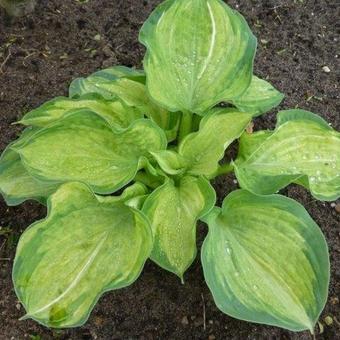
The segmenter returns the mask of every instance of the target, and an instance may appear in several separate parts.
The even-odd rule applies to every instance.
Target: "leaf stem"
[[[178,143],[180,143],[192,130],[192,124],[193,114],[189,111],[183,111],[179,129],[178,139]]]

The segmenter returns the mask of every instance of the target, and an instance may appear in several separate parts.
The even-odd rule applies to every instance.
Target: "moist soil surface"
[[[66,95],[69,83],[76,77],[87,75],[98,69],[118,64],[140,67],[145,49],[138,43],[138,32],[143,22],[160,1],[121,0],[73,1],[39,0],[35,13],[24,18],[8,20],[0,10],[0,152],[19,134],[21,127],[10,124],[20,119],[23,114],[55,96]],[[15,295],[11,279],[11,270],[17,242],[24,229],[34,221],[43,217],[46,213],[45,208],[33,202],[27,202],[17,207],[7,207],[4,201],[0,199],[0,324],[0,339],[44,339],[211,339],[312,339],[308,332],[294,333],[274,327],[243,322],[224,315],[217,309],[204,281],[199,256],[185,275],[185,285],[181,284],[177,277],[165,271],[148,261],[138,281],[128,288],[105,294],[96,306],[86,324],[80,328],[57,331],[47,329],[32,321],[17,321],[25,313]],[[340,129],[340,120],[336,105],[339,100],[339,85],[335,68],[339,67],[336,49],[339,42],[335,26],[338,19],[337,0],[326,1],[286,0],[238,1],[230,0],[229,4],[238,10],[245,16],[259,41],[255,67],[255,74],[267,78],[287,96],[280,108],[300,107],[318,113],[336,128]],[[282,192],[303,204],[321,228],[329,244],[331,263],[331,280],[328,302],[315,331],[318,339],[340,339],[339,322],[340,265],[339,216],[335,204],[318,202],[302,187],[290,186]],[[217,179],[214,184],[220,203],[228,192],[238,188],[231,174]],[[271,112],[255,120],[255,129],[273,128],[275,124],[275,113]],[[207,230],[203,224],[198,227],[198,244],[200,248]],[[325,72],[325,66],[329,68],[329,72]]]

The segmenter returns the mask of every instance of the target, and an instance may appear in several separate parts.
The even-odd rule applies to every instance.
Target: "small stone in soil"
[[[195,320],[194,325],[195,327],[199,327],[199,326],[203,325],[203,318],[201,317],[199,317]]]
[[[213,334],[211,335],[209,335],[208,340],[215,340],[216,338]]]
[[[331,326],[333,324],[333,320],[331,316],[327,316],[324,318],[324,322],[325,322],[327,326]]]
[[[325,66],[321,69],[326,73],[330,73],[331,71],[329,67],[327,66]]]
[[[188,325],[189,323],[188,317],[186,316],[184,316],[181,321],[182,324],[184,325]]]
[[[337,203],[335,207],[336,212],[339,213],[340,213],[340,203]]]

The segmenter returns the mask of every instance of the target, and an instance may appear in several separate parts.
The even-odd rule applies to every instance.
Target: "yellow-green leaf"
[[[97,94],[88,94],[76,99],[64,97],[58,97],[27,113],[19,122],[20,123],[26,125],[31,125],[41,127],[47,126],[50,123],[60,118],[71,110],[88,109],[100,115],[110,123],[118,127],[127,127],[135,120],[143,118],[142,113],[136,109],[128,106],[119,100],[107,100]]]
[[[270,110],[280,104],[284,97],[284,95],[274,88],[270,83],[255,76],[253,76],[250,85],[246,91],[240,96],[231,102],[240,110],[246,112],[253,112],[253,116],[257,116]]]
[[[69,90],[69,97],[74,98],[80,97],[87,94],[94,93],[98,94],[102,96],[107,99],[114,99],[116,98],[115,94],[105,90],[100,85],[101,83],[114,81],[118,79],[125,78],[133,80],[138,82],[145,83],[145,75],[143,71],[130,68],[122,66],[116,66],[109,68],[98,71],[92,74],[86,78],[78,78],[72,81]]]
[[[213,295],[216,304],[220,310],[233,317],[247,321],[272,325],[295,331],[309,330],[312,332],[327,299],[329,280],[329,258],[327,244],[319,228],[301,205],[290,199],[280,195],[258,196],[244,190],[238,190],[229,195],[224,201],[222,209],[216,208],[206,218],[210,230],[202,248],[202,262],[205,279]]]
[[[302,177],[306,177],[304,182],[308,181],[308,186],[313,196],[321,200],[331,201],[337,199],[340,195],[340,133],[328,126],[322,119],[311,113],[299,110],[289,110],[279,112],[277,128],[264,139],[259,138],[257,133],[242,137],[241,142],[243,146],[235,163],[235,171],[241,187],[259,194],[273,194],[290,183],[295,182]],[[248,150],[250,145],[258,145],[252,148]],[[242,142],[243,137],[248,141]],[[262,140],[258,144],[255,140]]]
[[[105,70],[99,71],[86,78],[79,78],[72,83],[70,89],[70,97],[77,98],[86,94],[98,94],[109,100],[122,100],[128,107],[138,109],[141,113],[151,119],[165,131],[168,141],[173,141],[176,137],[180,119],[180,115],[175,112],[169,112],[163,108],[157,106],[154,102],[150,100],[145,84],[145,76],[138,71],[122,67],[115,67]]]
[[[143,207],[143,211],[149,219],[151,224],[154,238],[154,245],[150,258],[163,268],[176,274],[183,280],[183,275],[186,270],[191,264],[196,256],[197,251],[196,246],[196,223],[198,219],[208,213],[215,204],[215,193],[208,181],[203,178],[196,178],[187,176],[182,178],[176,185],[171,179],[153,192],[147,199]]]
[[[115,130],[102,118],[93,112],[86,110],[82,110],[69,114],[33,135],[26,143],[14,146],[15,150],[20,154],[24,165],[35,178],[56,182],[79,181],[89,184],[96,193],[106,194],[114,192],[128,183],[133,179],[139,169],[144,167],[146,157],[151,157],[150,152],[165,149],[166,145],[166,137],[156,124],[149,120],[143,119],[134,121],[128,129]]]
[[[203,175],[210,176],[215,173],[218,167],[218,163],[223,157],[225,151],[230,144],[242,134],[252,118],[251,114],[247,113],[238,112],[234,110],[220,108],[212,110],[201,121],[199,131],[189,134],[180,145],[178,152],[180,156],[187,160],[188,164],[188,173],[195,175]]]
[[[31,176],[22,164],[19,154],[11,149],[12,145],[22,143],[35,133],[38,129],[28,128],[22,133],[19,139],[9,145],[2,154],[0,160],[0,192],[9,206],[17,205],[29,199],[34,199],[44,204],[48,196],[56,190],[58,186],[57,185],[40,181]]]
[[[152,98],[158,103],[171,111],[181,111],[185,110],[201,114],[221,101],[229,101],[240,96],[250,85],[253,69],[253,61],[257,43],[255,38],[243,17],[220,0],[168,0],[159,5],[144,24],[140,33],[140,41],[148,49],[143,63],[147,77],[147,87]]]
[[[102,294],[107,291],[127,286],[137,279],[152,248],[152,236],[149,223],[142,213],[121,203],[100,203],[86,185],[74,182],[65,184],[48,200],[48,214],[46,219],[37,222],[27,229],[21,237],[18,246],[13,269],[13,279],[17,296],[25,308],[27,313],[24,318],[31,318],[46,326],[58,328],[79,326],[85,322],[94,306]]]

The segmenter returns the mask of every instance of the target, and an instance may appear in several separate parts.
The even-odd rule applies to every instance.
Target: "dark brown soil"
[[[100,0],[83,3],[75,0],[71,1],[43,0],[39,4],[34,15],[11,22],[5,20],[4,13],[0,13],[0,151],[15,138],[20,128],[10,124],[20,118],[23,113],[56,96],[66,94],[69,82],[74,78],[114,64],[122,64],[128,66],[140,66],[144,51],[137,39],[138,29],[159,0],[142,1],[138,0]],[[15,296],[11,280],[11,268],[17,240],[24,229],[35,220],[44,216],[45,208],[31,202],[9,209],[0,198],[0,227],[10,227],[10,233],[0,237],[0,339],[24,339],[37,334],[43,339],[57,338],[64,339],[216,339],[312,339],[308,332],[294,333],[276,328],[242,322],[231,318],[218,311],[205,284],[200,263],[197,259],[186,275],[186,284],[182,286],[175,276],[148,262],[139,280],[131,287],[106,294],[99,302],[86,325],[80,328],[62,331],[51,331],[31,321],[17,321],[24,313]],[[338,20],[337,0],[250,0],[229,0],[230,5],[237,8],[244,14],[259,40],[256,70],[258,75],[269,78],[287,97],[281,108],[301,107],[318,113],[339,129],[340,120],[336,105],[339,100],[339,88],[336,70],[339,66],[336,48],[339,43],[335,25]],[[324,327],[323,334],[316,336],[320,339],[339,339],[340,248],[339,235],[339,215],[330,203],[317,202],[302,188],[290,187],[283,192],[303,204],[324,232],[330,248],[332,272],[329,300],[320,320]],[[220,202],[227,193],[236,188],[232,176],[216,180],[215,185]],[[276,116],[272,113],[255,120],[256,128],[273,128]],[[333,318],[333,324],[329,326],[323,321],[326,316]],[[206,231],[202,225],[199,237],[200,245]],[[331,72],[323,72],[323,66],[328,66]],[[99,33],[101,40],[93,39]],[[321,333],[318,326],[316,332]]]

